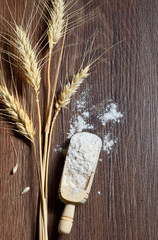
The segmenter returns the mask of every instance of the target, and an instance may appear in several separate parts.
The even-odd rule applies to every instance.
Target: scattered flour
[[[82,116],[86,118],[89,118],[90,113],[85,111],[85,112],[82,113]]]
[[[87,97],[89,92],[91,88],[87,88],[86,91],[82,92],[79,100],[77,100],[75,104],[75,108],[77,108],[77,112],[83,112],[87,107]]]
[[[69,147],[68,152],[66,158],[66,172],[64,181],[65,185],[70,185],[72,188],[72,192],[75,193],[79,192],[84,189],[85,189],[89,178],[92,172],[94,171],[96,163],[97,163],[102,145],[102,143],[101,139],[97,136],[93,134],[85,132],[81,132],[83,133],[78,133],[76,134],[71,138]]]
[[[82,116],[78,115],[77,118],[77,120],[70,124],[70,126],[69,133],[67,133],[67,137],[70,138],[72,137],[70,136],[73,136],[75,132],[82,132],[83,130],[94,129],[94,126],[89,124],[90,123],[86,123],[86,122]]]
[[[124,117],[123,116],[123,114],[122,113],[117,111],[117,105],[113,103],[112,103],[106,107],[105,111],[102,112],[104,113],[99,114],[98,118],[101,122],[104,127],[108,121],[111,121],[120,122],[120,118]]]
[[[97,163],[99,155],[101,148],[108,154],[111,152],[112,148],[117,141],[117,139],[112,136],[109,131],[102,135],[103,139],[103,146],[101,139],[97,136],[91,133],[83,132],[83,130],[97,130],[97,125],[101,124],[102,126],[106,126],[107,122],[111,121],[119,123],[121,118],[124,117],[122,113],[118,111],[118,105],[110,101],[106,108],[103,106],[95,106],[89,108],[87,104],[88,103],[89,89],[80,95],[80,99],[76,101],[73,109],[71,110],[76,113],[71,117],[69,131],[66,137],[71,138],[70,143],[66,157],[66,171],[64,177],[64,186],[66,187],[70,185],[74,194],[79,192],[86,188],[88,180],[92,172],[95,168],[95,164]],[[61,150],[60,146],[57,146],[56,151],[60,151]],[[89,124],[90,120],[92,120],[93,124]],[[101,193],[99,190],[97,193],[99,196]],[[102,159],[98,161],[102,162]]]
[[[84,100],[80,100],[76,101],[78,111],[81,112],[81,110],[86,108],[86,101]]]
[[[113,146],[117,141],[117,140],[110,139],[110,134],[108,134],[104,136],[103,145],[103,151],[105,151],[109,154]]]
[[[77,110],[77,112],[74,118],[71,119],[70,122],[69,132],[67,133],[67,137],[70,138],[76,133],[81,132],[84,130],[87,130],[94,129],[94,127],[93,125],[88,123],[87,121],[89,120],[90,116],[90,112],[88,110],[87,103],[87,99],[88,93],[90,90],[90,88],[83,92],[82,93],[80,99],[75,102],[75,105],[73,110],[71,111]]]
[[[60,145],[56,145],[56,147],[54,151],[56,152],[60,152],[60,154],[63,150],[63,149]]]
[[[88,97],[91,93],[90,92],[91,88],[89,88],[85,90],[87,91],[82,92],[80,96],[80,99],[76,101],[73,109],[71,110],[75,113],[71,119],[70,122],[69,132],[67,133],[67,137],[70,138],[76,133],[81,132],[87,130],[97,130],[96,127],[97,125],[102,124],[102,126],[106,126],[106,124],[110,121],[119,123],[121,118],[123,117],[123,115],[118,109],[118,105],[110,100],[106,107],[105,106],[104,104],[100,107],[94,105],[93,107],[89,108],[88,104]],[[109,154],[112,149],[113,145],[117,142],[117,139],[111,136],[110,132],[106,132],[103,137],[103,151],[107,152]],[[89,123],[92,118],[93,120],[93,124]],[[99,113],[97,113],[97,108],[98,110]]]

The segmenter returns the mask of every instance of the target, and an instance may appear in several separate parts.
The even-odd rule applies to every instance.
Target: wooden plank
[[[158,5],[156,0],[131,0],[114,1],[116,0],[93,0],[84,11],[77,15],[77,22],[80,26],[72,30],[66,38],[66,45],[57,89],[58,93],[65,81],[66,72],[71,76],[79,69],[82,62],[86,47],[90,45],[95,34],[91,56],[95,59],[107,49],[118,43],[120,43],[112,48],[96,63],[92,66],[90,75],[73,98],[68,110],[62,111],[55,124],[52,145],[49,172],[49,238],[55,240],[59,239],[66,240],[88,240],[92,239],[101,240],[105,239],[119,240],[126,239],[131,240],[135,239],[142,240],[156,240],[158,234],[157,230],[158,192],[157,188],[158,124],[157,120],[158,112],[157,75],[158,63],[157,59],[158,45],[157,41],[158,29]],[[90,89],[86,97],[88,109],[95,105],[95,112],[90,119],[90,124],[95,124],[96,130],[93,131],[103,139],[105,131],[111,133],[112,139],[118,139],[110,154],[102,151],[101,156],[102,161],[98,165],[93,186],[88,200],[84,205],[77,207],[72,232],[69,236],[60,236],[57,231],[58,223],[64,206],[58,198],[58,188],[64,162],[63,154],[54,151],[57,145],[62,146],[67,142],[67,134],[70,125],[69,120],[77,113],[76,102],[86,90]],[[0,239],[37,239],[38,225],[38,184],[33,152],[28,142],[11,131],[6,123],[0,121],[0,151],[1,155],[0,166]],[[120,123],[110,123],[104,128],[95,118],[100,108],[106,107],[110,98],[116,103],[124,116]],[[23,82],[23,76],[20,69],[13,67],[17,82],[20,99],[25,98],[21,93],[26,91],[26,108],[29,114],[33,106],[33,118],[37,127],[37,113],[31,88]],[[21,23],[25,6],[25,1],[7,0],[11,12],[17,23]],[[44,124],[47,92],[47,66],[42,71],[42,81],[40,93],[40,103]],[[31,25],[30,34],[36,29],[32,39],[34,45],[47,27],[43,21],[38,24],[40,14],[37,12]],[[13,22],[6,1],[0,0],[0,13],[8,22]],[[26,27],[33,7],[33,0],[28,0],[23,25]],[[10,172],[15,165],[17,160],[11,142],[11,137],[18,152],[19,167],[16,174],[10,176]],[[7,85],[11,86],[10,64],[4,62],[3,66]],[[58,52],[53,56],[51,71],[52,84],[57,64]],[[1,33],[5,31],[5,27],[10,27],[2,18],[0,25]],[[26,186],[30,186],[30,191],[21,197],[20,193]],[[74,10],[88,2],[81,0],[72,9]],[[38,57],[42,58],[47,51],[47,46]],[[4,49],[13,49],[8,47],[3,42]],[[96,17],[91,18],[94,12]],[[59,49],[60,43],[55,49]]]

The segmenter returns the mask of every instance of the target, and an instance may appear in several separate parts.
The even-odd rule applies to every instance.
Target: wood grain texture
[[[66,47],[64,54],[58,87],[58,91],[65,80],[66,72],[72,73],[77,71],[81,64],[86,44],[96,35],[93,48],[95,57],[99,56],[106,49],[124,39],[121,43],[109,50],[101,59],[99,64],[95,64],[91,70],[91,74],[73,99],[68,109],[62,111],[55,125],[53,137],[49,173],[49,239],[58,240],[156,240],[158,235],[158,190],[157,186],[158,180],[158,80],[158,0],[107,0],[95,0],[88,6],[87,10],[82,12],[80,16],[84,23],[68,35],[66,39]],[[118,104],[119,108],[124,115],[123,120],[118,124],[107,124],[106,129],[97,123],[95,132],[103,139],[105,130],[111,133],[112,138],[119,140],[109,155],[102,151],[101,156],[102,161],[98,165],[91,193],[87,202],[83,205],[78,207],[76,211],[72,233],[67,236],[58,235],[57,228],[64,205],[60,201],[58,197],[58,188],[64,162],[64,158],[61,153],[54,152],[55,145],[64,145],[67,140],[67,134],[69,127],[69,121],[78,109],[71,110],[75,107],[75,99],[79,99],[81,93],[91,86],[91,91],[87,98],[88,108],[95,106],[96,111],[106,104],[111,99]],[[28,143],[8,129],[8,125],[1,120],[0,125],[0,153],[1,157],[0,164],[0,240],[28,239],[33,240],[37,239],[38,213],[38,184],[32,150]],[[21,22],[26,1],[7,0],[16,22]],[[44,122],[46,91],[46,83],[47,69],[43,68],[42,74],[44,81],[41,86],[40,96]],[[14,68],[20,97],[22,98],[22,84],[26,90],[26,94],[32,95],[31,89],[26,85],[22,83],[23,79],[21,70]],[[9,21],[13,22],[5,1],[0,0],[0,14]],[[16,174],[10,176],[10,172],[16,163],[16,159],[11,142],[10,135],[18,152],[19,168]],[[39,24],[33,37],[33,44],[35,44],[46,28],[44,23]],[[28,0],[23,24],[26,26],[33,7],[33,0]],[[9,65],[4,62],[4,70],[8,86],[11,86]],[[55,69],[57,64],[55,60],[58,56],[58,51],[52,60],[52,84]],[[31,26],[30,34],[33,31],[40,17],[37,13]],[[96,10],[95,18],[84,22],[86,16]],[[20,193],[27,185],[32,189],[21,197]],[[3,33],[7,23],[1,18],[0,27]],[[27,98],[27,109],[30,113],[31,101],[31,97]],[[81,0],[74,9],[87,3],[87,0]],[[33,111],[35,125],[37,125],[36,110]],[[96,118],[90,118],[91,123],[96,123]],[[47,49],[39,56],[43,57]],[[7,48],[4,42],[3,47]],[[100,196],[96,193],[100,191]]]

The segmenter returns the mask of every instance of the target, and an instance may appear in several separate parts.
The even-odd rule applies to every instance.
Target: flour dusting
[[[87,110],[87,113],[86,111],[82,113],[82,116],[85,118],[89,118],[90,114]]]
[[[86,103],[85,99],[80,100],[76,101],[77,105],[77,108],[80,113],[81,111],[81,110],[86,108]]]
[[[72,123],[70,125],[69,133],[67,133],[67,137],[70,138],[71,138],[71,135],[72,137],[75,133],[75,132],[79,133],[77,132],[82,132],[83,130],[94,129],[94,126],[88,123],[86,123],[86,122],[82,116],[78,115],[77,118],[77,120],[76,120]]]
[[[118,105],[110,100],[105,106],[105,102],[98,104],[99,105],[92,104],[92,107],[89,107],[88,99],[91,94],[90,89],[80,94],[80,99],[76,100],[73,109],[72,108],[73,115],[69,123],[69,130],[67,134],[67,138],[71,138],[68,150],[66,157],[65,168],[65,173],[63,179],[63,183],[64,187],[62,190],[64,192],[67,186],[71,186],[72,192],[73,194],[77,194],[86,188],[89,179],[92,172],[94,171],[97,161],[102,162],[101,158],[98,160],[101,147],[106,154],[110,154],[113,147],[117,142],[116,136],[112,135],[110,129],[107,131],[105,131],[106,124],[111,121],[113,127],[115,127],[115,122],[119,123],[123,115],[119,110]],[[102,140],[94,134],[85,131],[90,130],[98,135],[102,135]],[[97,195],[101,195],[101,191],[97,191]],[[59,146],[56,147],[57,151],[61,150]]]
[[[62,147],[60,145],[56,145],[56,147],[54,151],[60,153],[63,151]]]
[[[70,121],[69,132],[67,133],[67,137],[70,138],[76,133],[82,132],[84,130],[93,130],[94,128],[95,127],[91,124],[89,124],[90,115],[90,111],[88,110],[87,103],[87,99],[86,99],[90,90],[91,89],[87,89],[84,93],[83,91],[82,93],[79,100],[76,101],[75,104],[74,108],[72,109],[73,113],[76,109],[77,112]]]
[[[103,111],[100,115],[99,113],[98,118],[101,122],[104,127],[108,121],[111,121],[120,122],[120,118],[124,117],[123,116],[123,114],[117,110],[117,105],[114,103],[109,104],[106,108],[105,111]]]
[[[108,134],[104,136],[103,143],[103,151],[107,152],[108,155],[111,151],[113,146],[117,141],[118,140],[114,140],[110,138],[110,134]]]
[[[91,94],[91,88],[89,88],[85,90],[87,91],[82,92],[79,99],[75,101],[74,108],[72,109],[73,115],[71,119],[70,120],[69,130],[67,134],[67,138],[69,139],[76,133],[77,133],[88,130],[92,130],[92,132],[97,133],[97,129],[99,125],[102,125],[104,128],[108,122],[116,123],[117,122],[118,124],[123,117],[123,115],[119,110],[119,109],[118,105],[111,100],[105,105],[105,103],[98,105],[93,104],[93,106],[89,108],[88,101],[89,97]],[[116,137],[111,135],[110,130],[103,135],[102,134],[103,142],[103,146],[102,150],[106,152],[108,154],[110,153],[114,145],[117,141]]]

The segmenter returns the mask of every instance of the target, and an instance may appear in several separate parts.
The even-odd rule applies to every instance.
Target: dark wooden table
[[[82,240],[156,240],[158,235],[158,191],[157,187],[158,177],[158,4],[157,0],[97,0],[93,0],[76,18],[79,26],[75,28],[67,35],[65,47],[57,93],[64,82],[67,71],[72,73],[77,71],[81,64],[86,47],[94,40],[91,55],[95,59],[107,49],[117,44],[103,55],[99,61],[91,67],[91,74],[75,96],[68,108],[61,113],[55,125],[52,144],[49,174],[49,239]],[[87,99],[89,108],[94,105],[100,107],[107,103],[109,99],[118,104],[120,111],[125,115],[120,123],[106,125],[106,131],[111,131],[111,136],[118,139],[110,154],[102,151],[101,156],[102,161],[98,165],[92,190],[88,200],[84,205],[78,207],[76,211],[73,228],[71,234],[67,236],[58,235],[57,228],[64,205],[58,199],[58,187],[64,162],[63,154],[53,151],[57,145],[63,146],[67,139],[67,132],[69,128],[69,120],[77,110],[72,112],[75,100],[79,98],[81,93],[92,85],[91,93]],[[0,223],[0,240],[37,239],[38,225],[38,185],[32,149],[24,139],[13,133],[6,123],[2,120],[0,124]],[[35,125],[37,125],[36,112],[31,95],[31,90],[27,85],[22,84],[23,78],[21,70],[13,66],[14,73],[20,97],[22,99],[22,89],[26,89],[26,108],[29,113],[32,106]],[[7,0],[10,10],[17,23],[20,24],[25,6],[25,1]],[[44,127],[46,99],[47,94],[46,89],[47,68],[45,66],[42,71],[42,81],[40,93],[40,104],[43,115],[43,129]],[[38,24],[39,14],[37,12],[30,28],[30,35],[39,24],[32,39],[34,45],[46,29],[46,24],[42,21]],[[10,22],[14,22],[5,1],[0,0],[0,13],[2,17],[0,24],[1,33],[9,27],[3,18]],[[33,8],[33,0],[28,0],[27,3],[23,25],[26,26]],[[3,61],[3,67],[7,85],[11,85],[10,65]],[[9,175],[17,160],[12,146],[11,138],[18,153],[19,167],[16,174]],[[52,85],[59,52],[57,50],[52,61]],[[95,133],[102,137],[105,128],[99,125]],[[83,0],[74,6],[73,10],[80,8],[88,2]],[[21,190],[30,185],[30,191],[26,194],[20,195]],[[6,43],[1,41],[1,46],[6,50],[12,49]],[[40,55],[41,59],[47,51],[47,46]],[[58,50],[60,43],[54,48]],[[5,59],[10,60],[6,54]],[[99,196],[98,191],[102,192]]]

